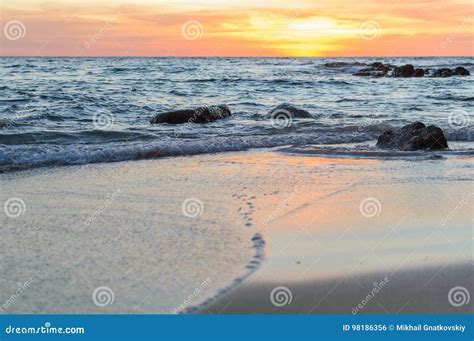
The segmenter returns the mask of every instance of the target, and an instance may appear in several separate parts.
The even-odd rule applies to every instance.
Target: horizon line
[[[0,58],[254,58],[297,59],[307,59],[311,58],[316,59],[341,58],[474,58],[474,55],[419,55],[413,56],[407,55],[403,55],[367,56],[362,56],[358,55],[352,56],[340,56],[336,55],[332,56],[229,56],[207,55],[185,56],[162,55],[148,56],[132,55],[128,56],[114,55],[99,55],[95,56],[73,55],[50,55],[52,56],[45,55],[41,56],[35,55],[0,55]]]

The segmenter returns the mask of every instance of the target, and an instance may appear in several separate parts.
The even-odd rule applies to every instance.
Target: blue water
[[[0,171],[50,165],[81,164],[99,162],[111,162],[147,158],[240,150],[257,147],[320,145],[328,154],[341,143],[347,153],[365,148],[373,150],[376,137],[388,126],[396,127],[417,120],[440,126],[458,150],[472,151],[473,130],[474,76],[443,78],[366,78],[351,75],[361,66],[353,65],[335,69],[325,67],[324,63],[337,61],[370,63],[380,61],[398,65],[411,63],[418,67],[453,67],[461,65],[474,72],[474,58],[358,58],[354,59],[288,58],[27,58],[8,57],[0,59]],[[163,111],[226,103],[232,111],[233,117],[203,125],[196,124],[174,125],[150,125],[149,118]],[[282,128],[263,116],[273,107],[284,102],[288,102],[312,112],[313,119],[294,120]]]

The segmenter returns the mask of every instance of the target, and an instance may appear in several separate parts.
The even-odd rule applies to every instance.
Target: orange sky
[[[392,0],[269,0],[265,1],[247,0],[185,0],[181,1],[147,0],[111,0],[107,1],[79,0],[1,0],[1,55],[123,56],[355,56],[474,55],[473,37],[474,7],[472,0]]]

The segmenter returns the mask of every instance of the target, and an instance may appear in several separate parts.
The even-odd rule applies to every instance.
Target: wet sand
[[[2,312],[7,313],[165,313],[188,312],[215,313],[351,313],[361,303],[356,313],[464,313],[472,309],[472,302],[457,307],[448,302],[449,290],[461,286],[472,294],[472,211],[473,205],[472,158],[454,157],[429,160],[360,158],[286,154],[276,150],[253,151],[156,160],[43,169],[0,175],[1,201],[15,196],[25,201],[26,209],[18,218],[1,216],[0,272],[8,275],[0,280],[0,302],[8,302],[18,285],[32,278],[32,283]],[[103,306],[93,301],[93,292],[103,285],[113,290],[114,300]],[[265,241],[263,260],[260,238]]]
[[[0,313],[178,313],[215,295],[221,290],[235,284],[235,280],[244,277],[256,268],[259,262],[257,246],[253,238],[255,231],[244,228],[244,224],[233,205],[232,191],[225,186],[226,178],[217,170],[213,174],[201,172],[201,162],[207,161],[191,158],[175,158],[159,160],[42,169],[0,175],[0,201],[2,205],[9,198],[22,199],[25,210],[17,217],[0,216]],[[19,292],[19,286],[28,288]],[[15,213],[13,203],[10,212]]]
[[[228,294],[205,306],[200,313],[224,314],[239,313],[319,314],[332,313],[342,314],[399,313],[449,314],[472,313],[474,304],[467,297],[474,291],[472,252],[472,226],[474,189],[467,173],[472,167],[472,160],[464,158],[415,161],[396,158],[391,160],[307,157],[303,158],[277,154],[273,155],[237,158],[242,165],[254,164],[258,170],[274,166],[273,183],[284,183],[299,173],[300,179],[274,195],[256,200],[257,211],[253,214],[256,225],[262,227],[267,244],[265,261],[259,270]],[[272,187],[271,183],[264,181],[260,188]],[[286,171],[287,176],[279,174],[282,168]],[[303,168],[311,171],[300,172]]]

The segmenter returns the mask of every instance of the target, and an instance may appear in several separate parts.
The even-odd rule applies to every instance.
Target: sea
[[[396,65],[413,64],[417,67],[432,68],[463,66],[474,73],[474,57],[392,58],[130,58],[100,57],[96,58],[2,57],[0,61],[0,172],[6,172],[39,167],[114,162],[244,150],[256,148],[313,146],[312,153],[347,155],[365,158],[381,151],[375,147],[376,138],[386,129],[418,121],[439,126],[444,130],[451,149],[437,154],[473,153],[473,131],[474,77],[423,78],[361,77],[352,75],[366,64],[379,61]],[[149,120],[160,112],[226,103],[232,112],[231,117],[206,124],[152,125]],[[311,113],[313,118],[285,120],[266,119],[267,112],[282,103],[290,103]],[[413,155],[394,151],[376,155],[385,158]],[[344,62],[343,66],[335,68],[327,67],[327,63]]]

